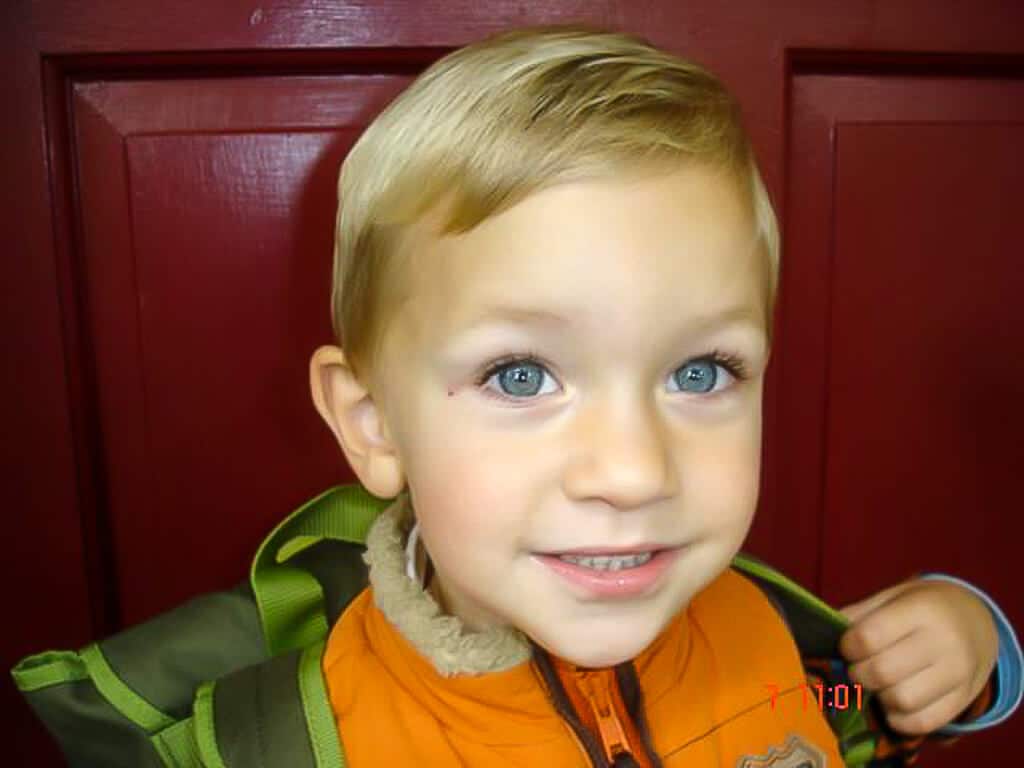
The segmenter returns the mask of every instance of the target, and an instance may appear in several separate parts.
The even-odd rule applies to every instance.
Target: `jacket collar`
[[[369,577],[376,606],[418,652],[432,663],[438,674],[445,678],[460,674],[473,675],[506,670],[528,661],[531,655],[531,646],[525,635],[512,627],[494,628],[481,631],[469,631],[460,619],[444,613],[432,595],[407,577],[404,546],[412,520],[411,505],[407,493],[403,493],[374,522],[367,535],[364,559],[369,567]]]

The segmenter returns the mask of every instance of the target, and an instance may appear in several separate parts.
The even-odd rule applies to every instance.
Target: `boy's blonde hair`
[[[387,313],[402,296],[402,231],[431,212],[441,212],[441,234],[462,233],[540,190],[558,183],[646,169],[672,168],[691,160],[718,167],[735,177],[756,222],[756,235],[769,259],[769,307],[774,299],[778,275],[779,247],[776,219],[741,121],[737,103],[718,80],[704,69],[653,47],[638,37],[575,26],[525,29],[499,35],[452,52],[431,66],[377,117],[352,148],[341,169],[333,271],[332,316],[334,332],[357,376],[365,382],[379,353]]]

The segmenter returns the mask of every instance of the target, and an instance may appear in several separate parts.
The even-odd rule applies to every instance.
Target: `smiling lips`
[[[557,554],[536,554],[535,558],[575,588],[593,596],[618,598],[635,597],[648,593],[657,588],[664,574],[682,551],[682,547],[664,548],[648,545],[645,550],[643,546],[627,548],[579,549]]]

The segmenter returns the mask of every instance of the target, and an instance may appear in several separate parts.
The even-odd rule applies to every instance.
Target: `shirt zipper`
[[[624,697],[620,689],[618,698],[631,720],[628,726],[621,721],[616,711],[614,686],[622,683],[621,678],[636,672],[619,668],[591,669],[576,667],[560,661],[556,662],[539,646],[534,645],[534,660],[557,711],[569,725],[593,768],[661,768],[660,763],[647,741],[646,729],[642,714],[637,706],[639,695],[638,686],[632,684],[630,696]],[[630,713],[627,702],[632,702],[638,712]]]
[[[649,763],[641,757],[638,762],[636,753],[640,752],[630,741],[624,725],[618,717],[611,688],[615,683],[613,670],[593,670],[577,669],[575,673],[576,683],[590,705],[604,752],[604,757],[613,768],[623,767],[650,768]]]

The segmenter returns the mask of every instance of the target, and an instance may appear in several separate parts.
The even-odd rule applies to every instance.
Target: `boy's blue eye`
[[[505,367],[498,372],[498,381],[504,393],[514,397],[530,397],[535,395],[539,392],[545,373],[542,367],[534,363],[522,362]]]
[[[717,364],[711,360],[703,359],[689,362],[676,370],[674,374],[675,382],[679,387],[681,391],[697,393],[706,393],[713,390],[718,379]]]
[[[487,369],[475,382],[478,387],[482,387],[485,394],[498,399],[511,400],[527,400],[541,394],[549,393],[557,390],[557,386],[552,375],[548,372],[548,368],[534,353],[515,355],[503,358],[491,364]],[[545,379],[551,382],[545,391]],[[490,383],[496,379],[496,386]]]

